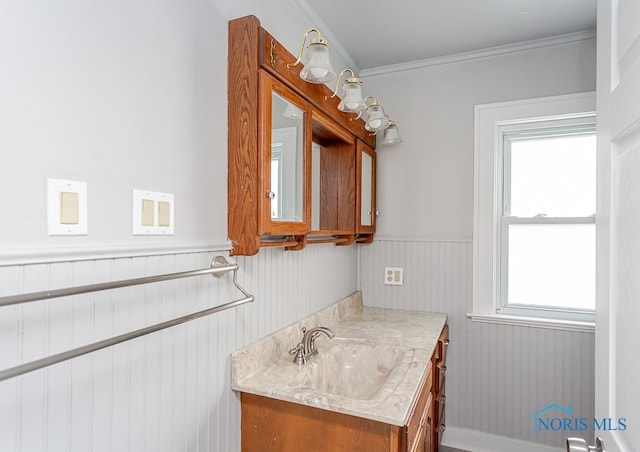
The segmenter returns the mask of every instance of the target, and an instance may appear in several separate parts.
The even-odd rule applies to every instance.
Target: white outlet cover
[[[47,178],[47,216],[48,236],[88,235],[87,195],[87,182],[55,179]],[[76,193],[78,196],[78,222],[74,224],[63,224],[61,217],[61,193]]]
[[[132,199],[132,235],[174,235],[174,194],[155,192],[146,190],[134,189]],[[143,225],[142,214],[142,208],[143,200],[150,200],[154,202],[153,211],[153,225]],[[164,202],[169,204],[169,226],[160,226],[158,210],[160,202]]]
[[[384,285],[403,285],[403,267],[385,267],[384,280]]]

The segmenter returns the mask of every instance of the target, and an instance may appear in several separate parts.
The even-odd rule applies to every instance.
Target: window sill
[[[595,322],[589,322],[566,320],[532,317],[496,314],[467,313],[467,317],[475,322],[500,324],[518,326],[541,328],[559,330],[588,333],[595,333]]]

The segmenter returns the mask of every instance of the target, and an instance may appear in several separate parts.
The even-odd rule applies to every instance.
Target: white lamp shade
[[[359,82],[348,82],[344,84],[342,94],[343,92],[342,99],[337,108],[341,111],[359,113],[367,107],[362,96],[362,88]]]
[[[390,124],[384,131],[382,143],[387,144],[397,144],[403,142],[399,134],[398,128],[394,122],[390,122]]]
[[[365,127],[366,130],[372,132],[376,132],[387,128],[389,124],[389,120],[384,111],[381,105],[377,104],[373,104],[368,107],[367,111],[368,117]]]
[[[330,49],[325,43],[311,43],[307,50],[307,62],[300,73],[300,77],[307,82],[320,84],[324,83],[328,83],[336,79],[336,74],[331,65],[329,55],[330,57]]]

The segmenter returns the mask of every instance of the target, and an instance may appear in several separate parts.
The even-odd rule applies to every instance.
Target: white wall
[[[0,246],[19,249],[31,248],[78,247],[113,244],[142,245],[226,239],[226,110],[225,35],[226,22],[206,0],[194,0],[181,4],[169,0],[128,2],[121,0],[104,4],[71,0],[60,2],[4,2],[0,16],[0,52],[3,62],[0,110],[2,120],[0,182],[5,203],[0,228]],[[89,235],[85,237],[47,237],[45,210],[46,177],[87,181]],[[176,194],[176,233],[174,237],[132,237],[131,232],[131,189],[137,188]]]
[[[227,98],[226,94],[227,6],[239,15],[254,13],[291,49],[296,49],[309,20],[287,0],[274,1],[214,2],[206,0],[117,0],[106,2],[32,0],[0,3],[0,200],[0,296],[207,267],[213,255],[227,255]],[[254,303],[176,327],[0,383],[0,451],[239,451],[239,400],[230,387],[230,352],[353,293],[356,287],[357,249],[318,244],[297,253],[267,248],[254,257],[238,257],[240,283],[257,298]],[[0,308],[0,370],[240,297],[229,276],[217,279],[205,277]],[[88,182],[89,236],[47,237],[45,202],[47,176]],[[175,194],[175,237],[131,236],[131,191],[133,187]]]
[[[3,68],[0,82],[0,118],[2,122],[0,180],[4,203],[0,224],[0,247],[14,250],[98,246],[141,246],[226,241],[226,83],[227,19],[250,14],[258,15],[265,27],[295,53],[305,30],[313,24],[288,0],[276,2],[190,0],[186,2],[141,0],[134,2],[117,0],[106,5],[74,0],[53,3],[36,0],[29,2],[5,2],[0,8],[0,52]],[[48,238],[46,226],[46,178],[87,181],[89,236]],[[136,188],[175,194],[176,223],[174,237],[135,237],[131,235],[131,190]],[[336,68],[343,63],[336,57]]]
[[[446,422],[452,431],[455,427],[562,447],[566,432],[534,433],[530,414],[553,403],[565,406],[570,404],[578,416],[591,417],[594,409],[594,334],[500,325],[472,323],[465,315],[472,310],[472,273],[474,105],[595,90],[595,43],[591,39],[512,54],[363,79],[363,89],[379,98],[398,123],[404,142],[394,146],[378,145],[378,207],[380,211],[377,237],[372,246],[360,248],[360,282],[366,304],[445,312],[449,314],[451,344],[447,365],[447,395]],[[384,266],[400,266],[405,268],[405,284],[401,288],[382,285]]]
[[[396,121],[404,141],[400,145],[378,147],[378,181],[381,188],[378,194],[378,205],[381,215],[378,219],[378,236],[431,237],[471,237],[473,216],[473,105],[595,90],[595,40],[588,40],[463,63],[452,64],[363,79],[363,92],[376,96]]]

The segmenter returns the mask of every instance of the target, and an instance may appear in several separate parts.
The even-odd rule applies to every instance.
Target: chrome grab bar
[[[228,271],[232,271],[236,272],[238,268],[237,264],[231,264],[222,256],[217,256],[212,262],[209,268],[168,274],[144,277],[101,283],[58,289],[1,297],[0,298],[0,307],[35,301],[43,300],[106,290],[177,279],[208,274],[212,274],[218,278]],[[248,295],[238,284],[234,275],[234,283],[239,290]]]
[[[256,299],[237,283],[237,264],[231,264],[221,255],[213,259],[209,268],[205,269],[139,278],[47,291],[37,292],[0,298],[0,307],[40,300],[118,288],[208,274],[219,278],[225,273],[233,271],[233,283],[246,297],[173,319],[70,350],[26,363],[0,371],[0,381],[5,380],[111,346],[164,329],[174,326],[253,301]]]

